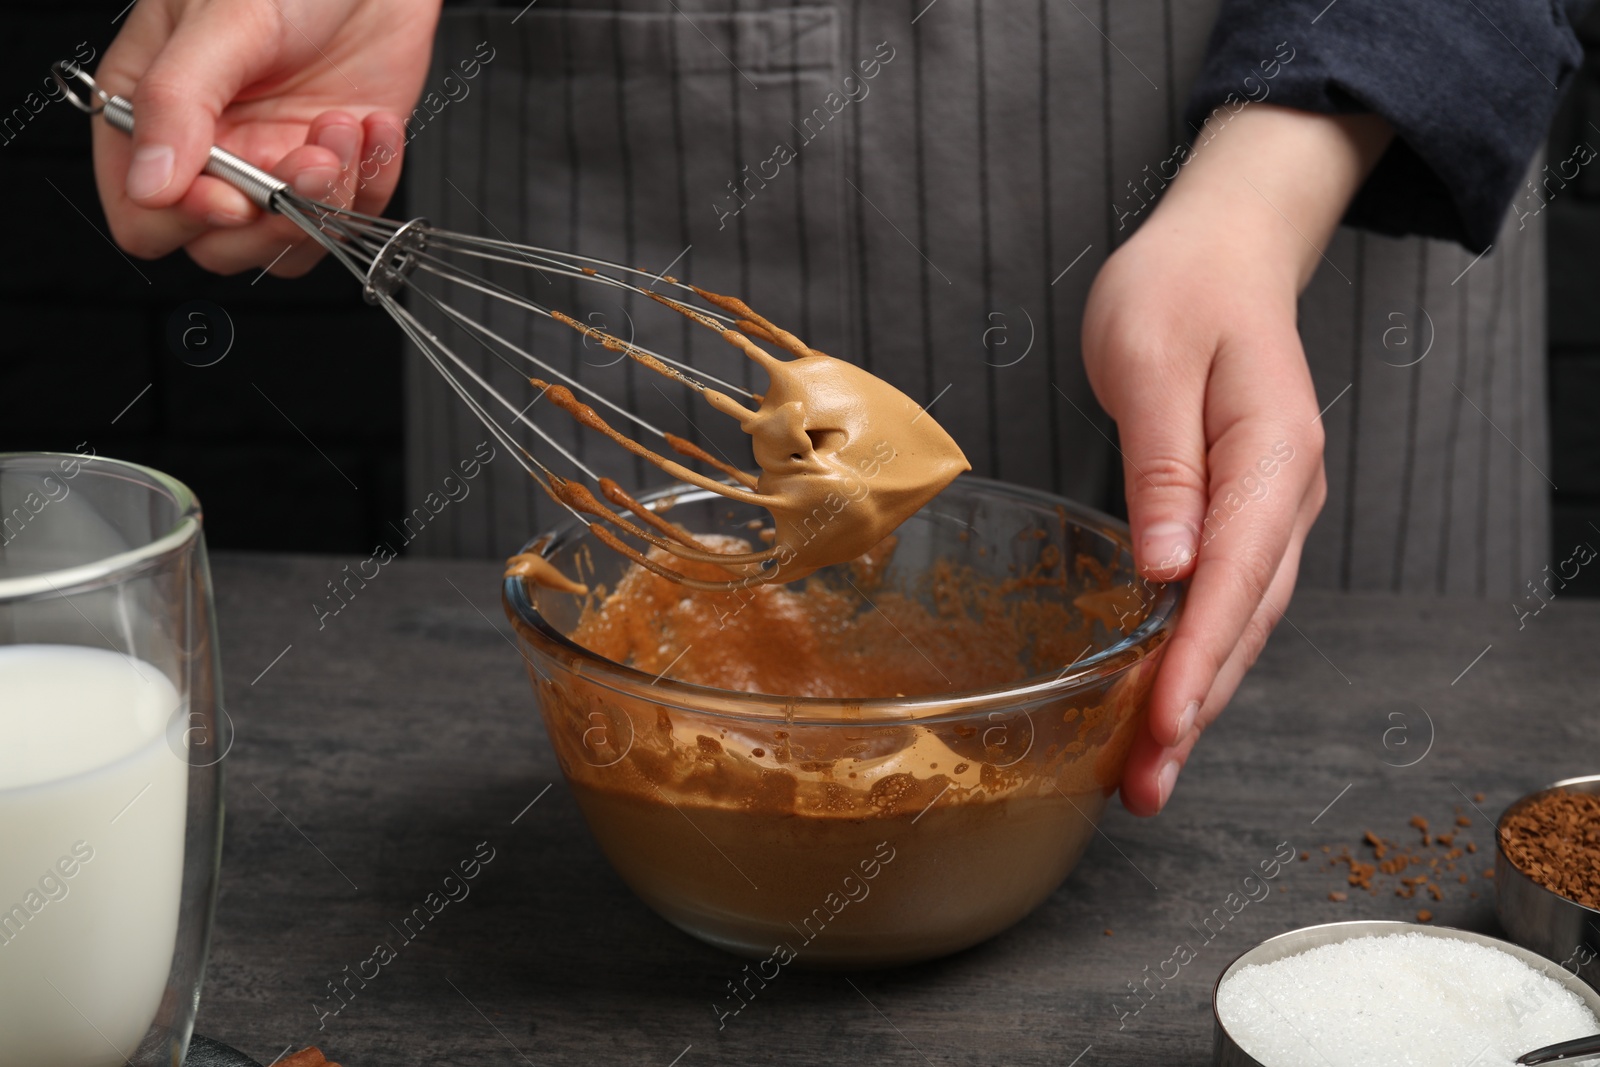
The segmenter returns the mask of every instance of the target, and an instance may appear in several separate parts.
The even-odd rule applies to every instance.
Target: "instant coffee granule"
[[[1438,830],[1422,814],[1411,815],[1406,825],[1418,835],[1413,841],[1383,837],[1371,830],[1366,830],[1359,845],[1341,845],[1335,854],[1331,845],[1320,845],[1321,852],[1329,858],[1321,866],[1326,872],[1344,868],[1341,888],[1328,892],[1328,901],[1343,903],[1357,890],[1366,890],[1369,895],[1392,894],[1406,900],[1445,902],[1447,888],[1473,885],[1480,877],[1493,878],[1493,868],[1479,869],[1473,856],[1478,852],[1478,844],[1465,839],[1464,830],[1472,826],[1472,820],[1457,806],[1450,829]],[[1431,921],[1432,912],[1425,908],[1417,912],[1418,921]],[[1467,888],[1469,899],[1477,899],[1478,893]],[[1302,860],[1310,860],[1310,853],[1302,853]]]
[[[1539,885],[1587,907],[1600,910],[1600,795],[1558,790],[1522,804],[1504,818],[1500,831],[1502,848],[1514,866]]]
[[[321,1050],[315,1046],[310,1046],[293,1054],[274,1061],[274,1067],[340,1067],[340,1065],[327,1060]]]

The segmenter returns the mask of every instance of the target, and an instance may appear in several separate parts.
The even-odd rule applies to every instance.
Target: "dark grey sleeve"
[[[1223,134],[1228,118],[1248,99],[1319,113],[1375,113],[1387,119],[1398,135],[1348,209],[1345,223],[1391,235],[1417,234],[1457,241],[1477,253],[1490,245],[1512,198],[1536,192],[1523,189],[1526,169],[1542,141],[1564,86],[1583,56],[1571,23],[1588,5],[1588,0],[1289,0],[1224,0],[1186,114],[1197,143]],[[1574,146],[1579,164],[1594,157],[1594,148]],[[1559,160],[1552,158],[1549,181],[1559,182]]]

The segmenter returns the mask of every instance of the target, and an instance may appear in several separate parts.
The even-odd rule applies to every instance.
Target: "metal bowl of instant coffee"
[[[1596,988],[1600,988],[1600,909],[1590,904],[1600,903],[1600,775],[1564,779],[1523,797],[1508,807],[1497,822],[1495,872],[1496,909],[1501,925],[1512,940],[1561,964]]]

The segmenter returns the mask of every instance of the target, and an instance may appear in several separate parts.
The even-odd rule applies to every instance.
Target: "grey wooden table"
[[[1321,868],[1319,845],[1355,844],[1365,829],[1400,838],[1412,814],[1449,822],[1460,807],[1474,823],[1463,835],[1490,846],[1487,821],[1519,793],[1552,779],[1600,770],[1599,603],[1559,599],[1523,627],[1506,604],[1302,592],[1229,711],[1197,750],[1164,816],[1136,821],[1114,806],[1078,871],[1032,916],[990,943],[931,965],[850,976],[786,971],[720,1031],[712,1008],[742,963],[678,932],[637,902],[605,864],[558,773],[500,607],[495,563],[394,561],[338,613],[320,619],[314,607],[348,559],[224,554],[214,564],[229,710],[238,734],[230,757],[223,889],[199,1028],[268,1064],[286,1048],[314,1043],[347,1067],[429,1064],[757,1064],[1100,1065],[1207,1062],[1211,1035],[1209,991],[1222,966],[1256,941],[1295,926],[1347,918],[1411,918],[1420,904],[1386,893],[1329,901],[1341,878]],[[1267,898],[1201,926],[1283,841],[1318,858],[1290,865]],[[1438,923],[1494,931],[1491,882],[1476,876],[1430,906]],[[451,868],[493,850],[465,896],[400,936],[404,918],[442,888]],[[1176,970],[1176,977],[1135,998],[1128,983]],[[1197,951],[1185,966],[1169,963],[1179,942]],[[388,962],[370,962],[380,941],[398,949]]]

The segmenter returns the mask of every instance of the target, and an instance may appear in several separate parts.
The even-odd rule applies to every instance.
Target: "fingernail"
[[[331,196],[335,189],[335,183],[339,176],[339,171],[329,168],[315,167],[303,171],[294,178],[293,185],[296,192],[305,197],[319,200]]]
[[[214,211],[207,214],[205,218],[206,225],[213,228],[221,228],[225,229],[241,227],[252,221],[250,217],[223,211]]]
[[[1181,522],[1164,521],[1150,525],[1144,532],[1141,545],[1145,569],[1149,573],[1158,577],[1164,574],[1174,574],[1195,556],[1195,536],[1192,530]]]
[[[1178,724],[1176,741],[1181,743],[1187,737],[1194,727],[1200,707],[1199,701],[1190,701],[1182,711]]]
[[[159,193],[173,181],[175,166],[175,153],[172,147],[164,145],[146,145],[134,150],[126,179],[126,192],[129,197],[136,200],[148,198]]]
[[[1174,759],[1167,762],[1159,772],[1158,780],[1159,808],[1164,809],[1170,799],[1180,768],[1178,762]]]
[[[378,124],[374,129],[359,169],[359,177],[363,183],[373,181],[381,170],[394,162],[398,155],[397,146],[403,143],[404,135],[402,131],[386,124]]]
[[[355,156],[360,135],[359,129],[346,125],[329,125],[318,134],[317,144],[332,151],[339,157],[341,169],[347,170]]]

